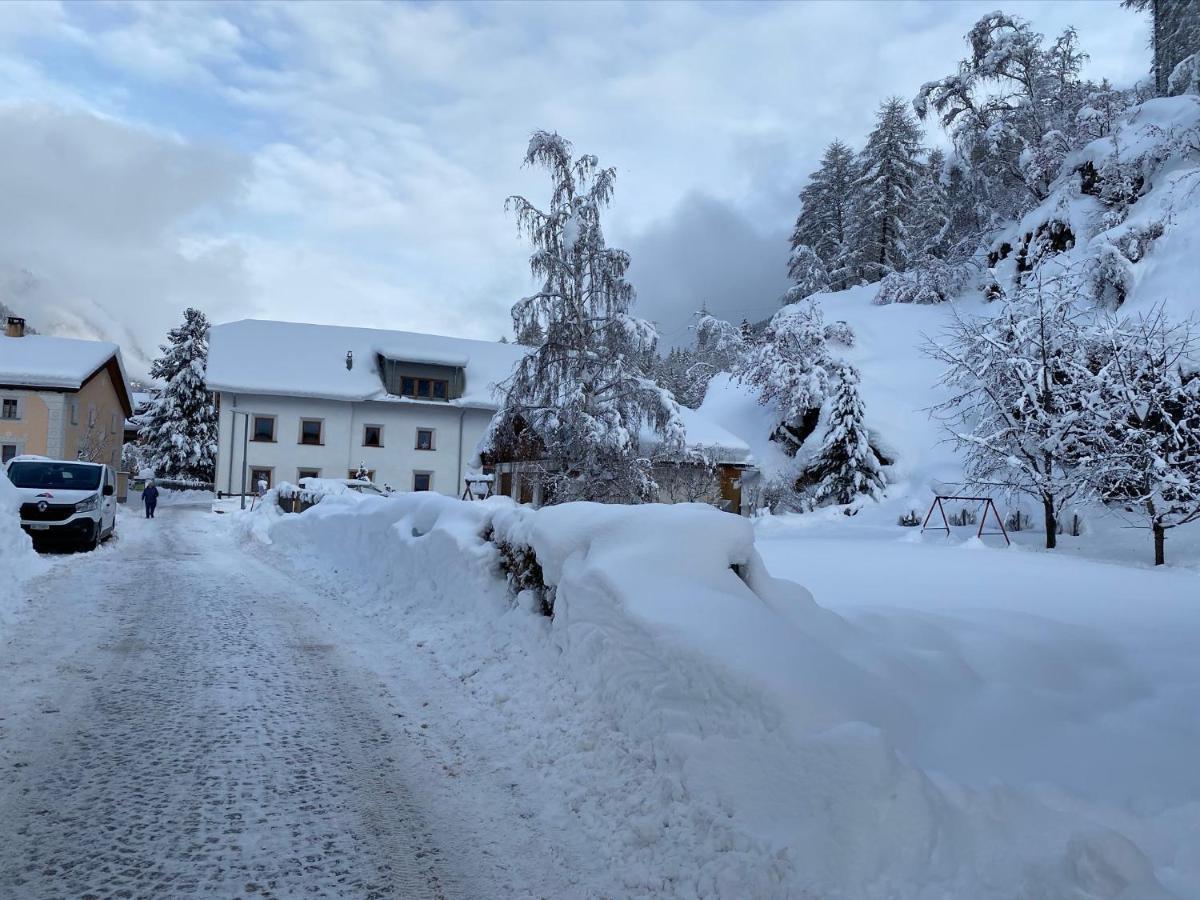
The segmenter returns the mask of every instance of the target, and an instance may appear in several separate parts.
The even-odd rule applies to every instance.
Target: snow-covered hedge
[[[19,604],[23,587],[26,580],[40,569],[41,563],[28,536],[20,527],[19,512],[20,500],[17,492],[2,469],[0,469],[0,623],[8,618]]]
[[[513,756],[488,761],[544,792],[539,813],[549,827],[584,833],[614,896],[699,897],[846,897],[1161,896],[1145,858],[1135,846],[1073,807],[1050,809],[1041,799],[1007,786],[980,792],[921,771],[894,748],[893,736],[939,728],[998,658],[1024,659],[1045,647],[958,649],[929,622],[915,623],[915,646],[893,635],[886,642],[818,606],[803,587],[766,574],[748,521],[704,506],[566,504],[534,511],[501,498],[469,503],[423,492],[390,497],[330,496],[301,515],[284,515],[270,502],[238,520],[337,598],[372,618],[410,652],[430,658],[456,692],[460,727],[499,729]],[[1057,669],[1043,678],[1023,665],[1003,690],[1027,690],[1034,705],[1062,692]],[[537,572],[505,573],[500,545],[518,549]],[[553,618],[545,617],[544,588],[553,591]],[[1096,681],[1085,656],[1076,675]]]

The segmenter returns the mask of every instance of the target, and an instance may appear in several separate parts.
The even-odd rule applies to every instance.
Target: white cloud
[[[679,266],[702,272],[721,259],[716,278],[732,307],[763,308],[774,303],[800,183],[832,136],[860,143],[883,96],[911,96],[922,82],[950,71],[964,51],[963,34],[995,1],[975,3],[795,3],[739,5],[664,3],[392,4],[388,3],[36,5],[23,16],[0,4],[0,70],[21,80],[30,97],[145,124],[163,150],[138,188],[119,151],[81,133],[74,148],[96,197],[77,213],[90,224],[102,197],[114,216],[105,228],[42,222],[45,241],[70,232],[84,258],[98,265],[120,229],[128,232],[127,248],[151,246],[188,272],[222,272],[237,285],[218,288],[203,305],[217,318],[254,312],[494,336],[507,327],[507,308],[528,286],[525,248],[502,211],[505,195],[523,192],[536,202],[547,194],[541,174],[518,169],[526,138],[535,127],[555,128],[620,172],[608,235],[636,253],[634,275],[647,309],[665,323],[679,321],[695,304],[694,291],[712,280],[678,277]],[[1092,56],[1091,73],[1128,81],[1146,70],[1145,21],[1113,3],[1005,4],[1051,35],[1073,21]],[[189,278],[131,295],[151,306],[170,305],[204,278]],[[29,237],[17,247],[46,271],[57,248]],[[221,247],[225,256],[188,259],[177,247],[184,236],[196,247]],[[175,165],[199,165],[195,193],[171,174]],[[109,290],[98,302],[114,321],[125,314]],[[199,148],[219,141],[237,149],[226,157]],[[696,221],[707,221],[724,246],[696,232]],[[688,253],[705,246],[703,266],[688,266]],[[119,198],[104,183],[111,179],[131,196]],[[244,253],[245,266],[230,265],[232,253]]]

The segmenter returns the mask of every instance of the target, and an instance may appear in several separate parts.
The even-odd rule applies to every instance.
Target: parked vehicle
[[[67,543],[93,549],[116,533],[116,473],[107,465],[92,462],[55,460],[42,458],[19,457],[9,462],[6,473],[21,497],[20,517],[22,526],[35,540]]]

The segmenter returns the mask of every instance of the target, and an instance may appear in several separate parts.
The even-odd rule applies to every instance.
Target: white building
[[[217,393],[220,412],[216,491],[235,495],[265,479],[271,485],[304,477],[351,478],[363,464],[377,484],[386,484],[399,491],[430,490],[453,496],[461,496],[470,459],[496,407],[493,386],[507,377],[525,349],[515,345],[404,332],[245,319],[211,328],[207,375],[209,388]]]

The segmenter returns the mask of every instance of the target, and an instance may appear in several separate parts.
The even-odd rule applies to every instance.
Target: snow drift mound
[[[10,617],[21,602],[21,591],[23,583],[41,568],[41,563],[34,550],[30,539],[20,526],[19,514],[20,498],[4,471],[0,469],[0,622]]]
[[[471,504],[427,493],[386,498],[330,495],[301,515],[283,515],[271,500],[238,522],[420,653],[430,653],[461,696],[463,727],[500,729],[512,750],[511,771],[545,799],[539,814],[557,834],[582,834],[595,865],[585,895],[684,897],[1166,897],[1146,857],[1131,841],[1091,820],[1074,805],[1055,810],[1011,787],[978,793],[920,770],[898,753],[886,734],[910,718],[902,692],[906,684],[946,685],[963,675],[922,648],[884,660],[865,633],[817,605],[804,588],[766,575],[748,521],[699,505],[621,507],[574,503],[535,511],[501,498]],[[553,619],[538,614],[551,601]]]

